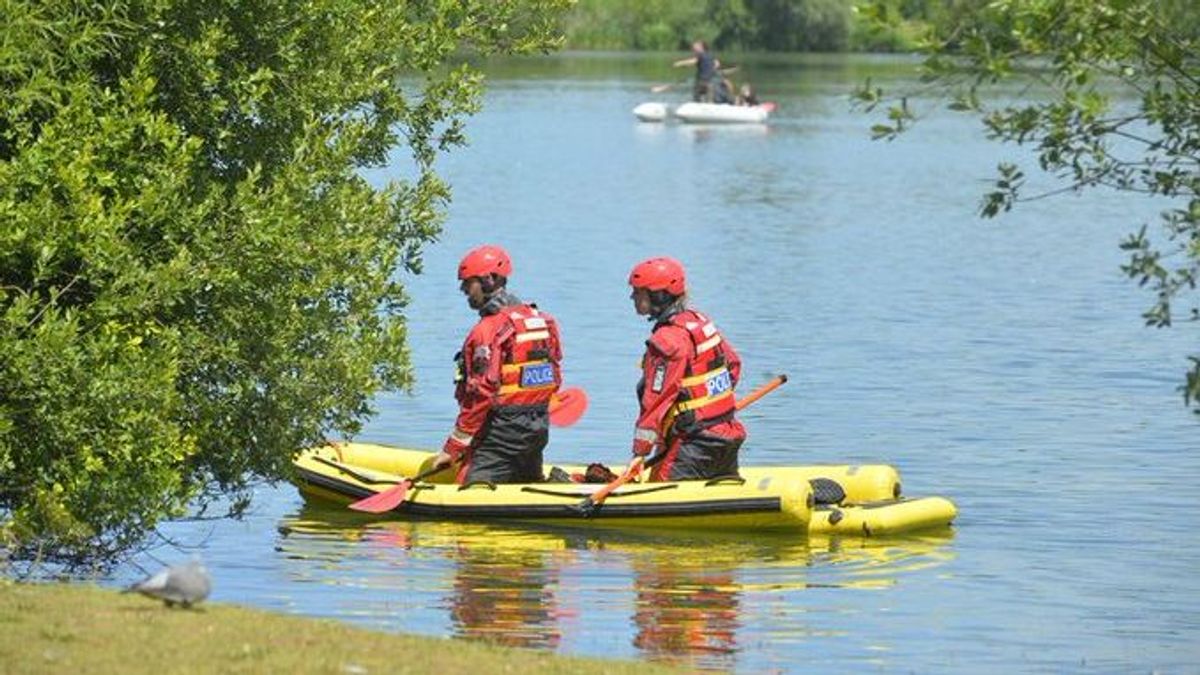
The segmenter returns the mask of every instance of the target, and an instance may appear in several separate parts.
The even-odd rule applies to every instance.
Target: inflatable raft
[[[693,123],[765,123],[776,106],[770,102],[754,106],[741,106],[737,105],[688,102],[675,107],[674,116],[682,122]],[[670,115],[669,106],[660,102],[646,102],[635,107],[632,112],[641,122],[665,122]]]
[[[754,106],[745,106],[722,104],[687,102],[674,109],[674,116],[684,122],[695,123],[764,123],[776,106],[772,102]]]
[[[679,529],[864,535],[895,534],[948,526],[957,514],[954,504],[942,497],[902,498],[899,473],[888,465],[830,465],[783,467],[742,467],[739,475],[711,480],[627,484],[615,490],[594,514],[585,518],[576,506],[603,485],[598,483],[552,482],[506,485],[485,483],[457,486],[450,470],[412,486],[394,513],[399,516],[452,520],[505,521],[532,521],[590,527]],[[391,488],[408,476],[414,476],[431,467],[434,453],[374,444],[341,442],[301,451],[293,461],[296,485],[306,499],[347,504]],[[583,474],[584,467],[558,466],[568,474]]]
[[[647,122],[664,122],[670,114],[666,104],[659,102],[645,102],[637,106],[633,109],[633,113],[640,121]]]

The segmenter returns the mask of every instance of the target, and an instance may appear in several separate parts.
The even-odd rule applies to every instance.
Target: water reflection
[[[469,543],[461,543],[455,547],[453,588],[448,604],[456,637],[480,639],[508,646],[555,649],[561,641],[561,631],[558,625],[559,609],[556,595],[559,584],[557,572],[569,561],[569,557],[547,552],[480,548]]]
[[[280,522],[278,549],[284,553],[294,579],[318,582],[326,614],[387,629],[464,638],[526,648],[613,655],[612,640],[624,642],[635,656],[697,668],[735,669],[745,645],[773,639],[795,640],[827,630],[805,607],[813,603],[812,589],[846,591],[888,589],[911,573],[942,564],[952,558],[951,532],[897,540],[760,537],[715,533],[655,534],[426,521],[380,521],[344,510],[309,506]],[[753,626],[772,625],[776,635],[760,635]],[[586,647],[603,634],[607,646]]]
[[[702,143],[722,138],[750,139],[765,137],[771,133],[771,128],[769,124],[761,123],[749,123],[745,124],[676,124],[679,135],[698,143]]]
[[[738,650],[737,634],[740,623],[740,598],[734,566],[724,563],[696,566],[674,564],[669,558],[656,556],[653,560],[636,559],[633,564],[633,583],[636,598],[633,619],[636,632],[632,644],[649,659],[692,662],[696,666],[729,669],[734,665],[733,656]]]

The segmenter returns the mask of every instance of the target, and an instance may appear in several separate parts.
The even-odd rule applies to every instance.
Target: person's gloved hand
[[[638,438],[634,438],[632,445],[632,453],[636,456],[644,457],[650,454],[654,447],[654,442],[647,440]]]
[[[444,450],[436,455],[432,464],[431,467],[443,467],[454,463],[455,457]]]
[[[443,445],[442,450],[438,457],[448,457],[445,463],[450,463],[454,462],[466,452],[470,447],[473,440],[473,436],[456,428],[449,435]]]

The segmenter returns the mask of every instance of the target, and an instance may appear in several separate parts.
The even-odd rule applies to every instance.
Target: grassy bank
[[[209,604],[193,610],[172,610],[146,598],[91,586],[7,584],[0,580],[0,673],[86,673],[90,675],[141,673],[330,673],[363,675],[373,673],[434,672],[439,674],[495,672],[579,673],[649,673],[669,671],[644,663],[579,659],[476,643],[374,632],[331,621],[281,615],[229,605]]]

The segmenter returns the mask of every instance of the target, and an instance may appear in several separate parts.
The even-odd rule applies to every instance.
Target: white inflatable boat
[[[775,103],[765,103],[753,106],[688,102],[677,107],[674,111],[674,115],[683,122],[698,123],[761,123],[766,121],[775,107]]]
[[[646,122],[660,122],[665,121],[668,116],[668,109],[666,104],[658,102],[647,102],[636,106],[633,110],[634,115],[641,121]]]
[[[764,123],[776,106],[769,102],[754,106],[742,106],[736,105],[688,102],[675,107],[674,116],[682,122],[695,123]],[[634,108],[633,113],[642,122],[665,122],[670,114],[668,106],[660,102],[645,102]]]

